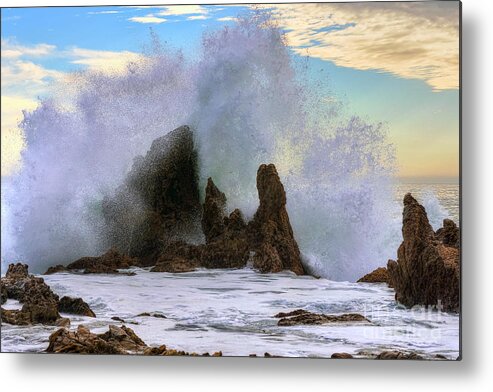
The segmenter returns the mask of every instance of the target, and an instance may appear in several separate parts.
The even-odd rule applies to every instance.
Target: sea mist
[[[336,280],[354,280],[392,258],[400,241],[400,207],[393,199],[392,181],[395,165],[394,152],[382,124],[369,124],[356,116],[344,114],[326,98],[326,81],[320,78],[315,84],[305,61],[294,59],[281,32],[271,21],[267,13],[256,12],[231,26],[203,34],[200,53],[194,58],[186,58],[180,51],[161,45],[155,37],[141,61],[133,62],[122,73],[75,72],[59,90],[64,92],[41,102],[37,110],[25,114],[21,126],[27,143],[22,155],[22,170],[4,183],[2,199],[2,263],[20,260],[28,263],[34,272],[40,272],[48,266],[103,252],[101,202],[104,196],[111,195],[123,179],[137,156],[145,154],[154,139],[184,124],[194,128],[199,156],[200,186],[203,191],[209,175],[227,196],[229,209],[240,208],[249,219],[257,208],[256,171],[261,163],[275,163],[286,188],[290,218],[306,266],[313,273]]]

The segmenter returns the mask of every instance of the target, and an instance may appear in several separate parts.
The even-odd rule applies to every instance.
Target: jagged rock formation
[[[446,246],[450,246],[454,247],[459,248],[460,244],[460,231],[456,224],[452,220],[448,219],[443,219],[443,227],[437,230],[436,234],[436,238]]]
[[[404,198],[403,225],[402,231],[403,241],[398,250],[398,261],[389,260],[387,267],[391,282],[396,292],[396,300],[409,307],[416,305],[437,306],[447,311],[459,311],[460,283],[460,252],[458,246],[458,231],[448,222],[444,224],[445,228],[438,230],[436,234],[429,223],[425,209],[408,193]]]
[[[80,298],[74,298],[65,296],[60,299],[58,304],[58,308],[59,312],[64,313],[72,314],[81,315],[89,317],[96,317],[95,313],[91,309],[87,303]]]
[[[199,266],[207,268],[240,268],[245,266],[253,253],[253,266],[263,273],[290,270],[298,274],[304,274],[299,248],[295,240],[286,209],[286,195],[274,165],[260,165],[257,175],[257,184],[259,195],[259,207],[252,221],[247,224],[240,210],[236,209],[227,217],[226,212],[226,196],[217,187],[210,177],[207,182],[205,200],[203,207],[202,226],[206,240],[206,244],[198,245],[192,245],[181,242],[170,243],[164,250],[159,260],[159,264],[152,270],[170,272],[183,270],[187,271]]]
[[[390,281],[388,273],[387,268],[383,267],[380,267],[365,275],[356,282],[373,283],[385,283],[389,284],[390,287],[392,287]]]
[[[19,310],[11,310],[1,309],[1,315],[2,321],[10,324],[21,325],[35,324],[40,323],[53,325],[62,323],[63,321],[58,311],[58,297],[42,279],[28,274],[28,266],[20,263],[15,264],[10,264],[5,277],[0,279],[7,298],[18,300],[24,306]]]
[[[1,317],[2,321],[10,324],[17,325],[42,324],[63,326],[70,324],[69,320],[60,316],[59,312],[78,314],[83,314],[95,316],[87,304],[80,298],[72,298],[64,297],[61,302],[59,298],[44,281],[42,278],[36,277],[28,273],[28,266],[24,264],[19,263],[15,264],[10,264],[5,277],[1,278],[2,292],[5,296],[5,300],[10,298],[17,300],[22,304],[21,310],[11,310],[1,309]]]
[[[197,154],[194,147],[193,134],[188,126],[183,126],[154,141],[146,156],[137,158],[123,185],[118,188],[115,197],[103,199],[102,208],[106,224],[104,236],[112,248],[100,257],[84,257],[65,267],[61,265],[48,268],[46,274],[61,272],[68,270],[82,270],[86,273],[115,273],[130,266],[155,266],[152,271],[179,272],[190,271],[197,267],[214,268],[240,268],[245,266],[253,255],[253,266],[263,273],[290,270],[298,274],[304,274],[299,248],[295,239],[286,208],[286,194],[274,164],[260,166],[257,173],[257,184],[259,199],[259,207],[252,221],[247,224],[240,210],[236,209],[230,215],[226,215],[226,195],[216,187],[211,177],[207,182],[204,205],[200,205],[197,181]],[[205,244],[195,240],[205,238]]]
[[[225,230],[225,225],[224,218],[226,207],[226,195],[218,189],[211,178],[208,178],[205,196],[205,201],[203,206],[202,225],[202,229],[207,243],[211,243],[223,234]]]
[[[352,313],[348,314],[332,315],[321,314],[313,313],[302,309],[298,309],[287,313],[280,312],[273,317],[281,319],[278,322],[278,326],[312,325],[318,325],[344,322],[342,323],[355,322],[371,322],[366,318],[360,314]]]
[[[253,265],[263,272],[277,272],[283,269],[290,270],[300,275],[304,273],[299,249],[294,237],[286,207],[286,194],[274,164],[260,166],[257,173],[257,186],[260,204],[253,220],[249,226],[249,233],[256,253]]]
[[[146,156],[135,159],[134,164],[123,185],[119,187],[114,198],[106,198],[103,202],[103,212],[106,224],[105,235],[109,245],[130,256],[140,258],[145,265],[153,265],[166,242],[180,240],[187,240],[195,235],[200,236],[200,219],[201,207],[199,197],[197,170],[197,154],[194,147],[193,134],[188,126],[183,126],[162,137],[154,140]]]
[[[111,324],[107,332],[100,334],[91,333],[89,329],[84,326],[80,325],[76,331],[70,331],[64,328],[59,329],[50,335],[49,340],[49,345],[46,351],[50,353],[67,353],[90,354],[136,354],[147,355],[182,356],[189,355],[196,356],[199,354],[169,349],[164,345],[157,347],[150,347],[141,339],[137,336],[133,330],[125,326],[119,327]],[[222,352],[216,352],[211,356],[222,356]],[[206,353],[202,356],[210,356],[210,354]]]

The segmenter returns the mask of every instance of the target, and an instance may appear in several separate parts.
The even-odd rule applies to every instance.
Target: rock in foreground
[[[10,264],[5,277],[1,278],[2,292],[5,296],[5,299],[13,299],[19,301],[22,305],[21,310],[7,310],[2,308],[1,317],[3,322],[10,324],[17,325],[42,324],[64,326],[70,324],[69,320],[60,316],[59,312],[84,315],[92,317],[96,317],[94,313],[87,304],[80,298],[75,298],[63,297],[61,301],[59,298],[44,281],[42,278],[33,276],[28,273],[28,266],[24,264],[19,263],[17,264]]]
[[[333,323],[371,322],[366,318],[359,314],[354,313],[337,315],[330,315],[314,313],[300,309],[286,313],[278,313],[273,317],[281,319],[278,322],[278,326],[312,325],[319,325]]]
[[[416,305],[435,306],[446,311],[459,311],[460,283],[460,252],[458,246],[458,234],[449,222],[443,222],[447,227],[435,234],[430,224],[425,209],[408,193],[404,199],[403,224],[402,232],[403,240],[398,250],[398,261],[389,260],[387,267],[391,282],[396,292],[395,296],[397,301],[409,307]]]
[[[10,264],[5,277],[1,279],[2,290],[5,292],[6,298],[18,300],[22,305],[21,310],[8,310],[2,309],[1,314],[2,321],[11,324],[18,325],[39,324],[58,325],[64,322],[58,311],[58,297],[42,279],[29,274],[27,265],[19,263],[15,264]]]
[[[384,360],[421,360],[424,358],[423,357],[415,353],[408,353],[397,351],[383,351],[375,357],[375,359]]]
[[[100,334],[91,333],[89,329],[81,325],[74,331],[70,331],[64,328],[58,330],[49,336],[49,345],[46,351],[50,353],[66,353],[89,354],[139,354],[143,355],[184,356],[192,355],[196,356],[199,354],[169,349],[164,345],[157,347],[150,347],[136,335],[133,330],[125,326],[119,327],[111,324],[107,332]],[[222,356],[222,352],[218,352],[211,355],[214,356]],[[206,353],[202,356],[212,356]]]

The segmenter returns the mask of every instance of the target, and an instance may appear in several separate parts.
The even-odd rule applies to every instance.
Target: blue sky
[[[346,112],[357,114],[368,120],[385,122],[397,150],[401,176],[458,176],[459,99],[458,80],[458,2],[431,2],[412,5],[372,3],[364,5],[325,4],[272,6],[274,17],[285,31],[295,59],[309,53],[309,70],[312,75],[329,79],[330,94],[344,103]],[[176,48],[181,48],[186,56],[193,58],[203,32],[234,23],[237,15],[252,10],[247,6],[219,6],[151,7],[64,7],[2,9],[2,175],[17,161],[21,136],[15,126],[22,109],[32,109],[38,96],[49,93],[50,82],[66,72],[138,56],[149,42],[151,29],[164,41]]]

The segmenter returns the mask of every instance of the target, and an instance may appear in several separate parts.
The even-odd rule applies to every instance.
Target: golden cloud
[[[265,5],[261,7],[270,9],[276,22],[285,30],[288,43],[297,53],[331,61],[339,66],[365,70],[374,70],[391,73],[399,77],[424,80],[435,90],[455,89],[459,88],[459,2],[429,2],[411,3],[359,3],[281,4]]]

